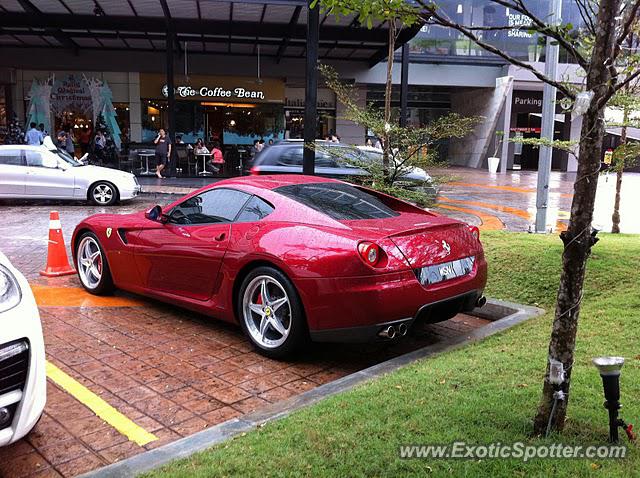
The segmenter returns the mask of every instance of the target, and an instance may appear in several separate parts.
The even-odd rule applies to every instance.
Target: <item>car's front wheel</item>
[[[271,267],[259,267],[250,272],[244,280],[239,290],[238,303],[238,315],[243,329],[259,352],[269,357],[280,358],[293,354],[307,341],[308,335],[302,304],[292,283],[281,271]]]
[[[112,278],[105,254],[96,236],[91,232],[85,232],[78,241],[76,250],[77,266],[78,275],[83,286],[88,292],[97,295],[106,295],[113,292],[114,286]]]
[[[118,197],[118,192],[116,188],[112,183],[105,181],[99,181],[91,186],[88,195],[89,199],[93,204],[103,206],[110,206],[116,204]]]

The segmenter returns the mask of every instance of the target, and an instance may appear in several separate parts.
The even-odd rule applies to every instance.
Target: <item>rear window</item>
[[[398,216],[399,214],[375,197],[350,185],[342,183],[309,183],[284,186],[275,189],[275,191],[300,203],[323,213],[336,220],[380,219]]]

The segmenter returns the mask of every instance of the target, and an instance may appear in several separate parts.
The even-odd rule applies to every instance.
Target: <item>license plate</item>
[[[464,258],[431,266],[426,266],[415,270],[417,278],[422,285],[429,285],[457,278],[469,274],[473,269],[475,258],[474,256]]]

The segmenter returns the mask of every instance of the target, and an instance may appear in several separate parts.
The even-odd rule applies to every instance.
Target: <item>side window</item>
[[[234,220],[249,198],[250,194],[231,189],[221,188],[207,191],[199,195],[191,197],[171,210],[169,217],[169,223],[180,224],[206,224],[230,222]]]
[[[21,150],[15,149],[16,150],[9,149],[2,149],[0,152],[0,165],[17,165],[19,166],[24,165],[22,158]]]
[[[254,195],[246,204],[235,222],[252,222],[261,220],[273,212],[274,208],[269,203]]]
[[[33,167],[43,167],[43,161],[44,157],[41,153],[36,151],[26,150],[25,153],[27,165]]]
[[[303,145],[302,144],[291,147],[283,147],[282,150],[283,150],[279,160],[279,165],[292,166],[302,166],[303,162]]]
[[[333,156],[325,151],[320,150],[316,150],[315,164],[317,167],[332,168],[337,168],[338,164]]]

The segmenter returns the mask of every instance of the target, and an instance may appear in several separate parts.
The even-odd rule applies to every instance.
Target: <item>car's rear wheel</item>
[[[80,238],[77,244],[76,253],[78,275],[83,286],[88,292],[97,295],[106,295],[113,292],[114,286],[110,271],[105,254],[95,234],[86,231]]]
[[[91,202],[96,205],[105,206],[110,206],[116,203],[118,196],[118,192],[116,188],[112,183],[105,181],[99,181],[91,186],[88,195]]]
[[[281,271],[271,267],[258,267],[250,272],[245,278],[239,290],[238,303],[238,315],[243,329],[257,350],[264,355],[274,358],[280,358],[293,354],[307,341],[308,335],[302,304],[292,283]]]

